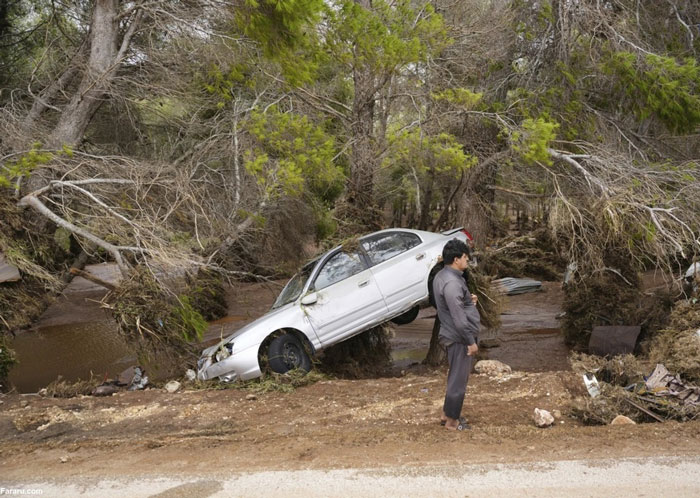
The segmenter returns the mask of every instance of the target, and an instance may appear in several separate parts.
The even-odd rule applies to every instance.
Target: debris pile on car
[[[573,370],[580,374],[588,389],[586,394],[575,399],[572,404],[572,415],[589,424],[610,424],[618,415],[623,415],[636,422],[662,422],[668,420],[687,421],[700,417],[700,387],[681,379],[679,375],[669,372],[663,364],[658,364],[652,369],[649,364],[631,355],[621,355],[609,359],[581,354],[574,354],[571,360]]]
[[[318,368],[321,372],[343,378],[367,378],[386,374],[391,368],[391,348],[390,339],[393,335],[393,331],[390,326],[385,324],[370,329],[346,340],[338,343],[323,350],[319,358]]]

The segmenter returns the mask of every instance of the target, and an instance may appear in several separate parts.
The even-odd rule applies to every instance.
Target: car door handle
[[[358,287],[364,287],[368,285],[369,281],[370,280],[366,280],[358,283]]]
[[[418,260],[420,260],[424,258],[425,257],[425,253],[421,253],[417,255],[416,255],[415,259]]]

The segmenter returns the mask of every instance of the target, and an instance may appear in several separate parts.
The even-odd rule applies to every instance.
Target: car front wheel
[[[277,373],[285,373],[291,370],[300,369],[308,372],[311,368],[311,362],[309,357],[300,341],[290,333],[285,333],[271,340],[268,350],[268,363],[271,370]]]

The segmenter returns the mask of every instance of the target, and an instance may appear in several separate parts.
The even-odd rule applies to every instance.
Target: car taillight
[[[462,229],[461,232],[464,233],[468,240],[468,241],[473,242],[473,237],[466,229]]]

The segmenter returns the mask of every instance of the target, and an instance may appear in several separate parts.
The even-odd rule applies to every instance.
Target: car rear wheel
[[[270,343],[268,350],[268,363],[271,370],[277,373],[285,373],[294,369],[300,369],[308,372],[311,368],[311,362],[309,357],[300,341],[294,335],[285,333],[273,339]]]
[[[419,306],[414,306],[414,307],[400,315],[399,315],[391,320],[394,323],[398,325],[404,325],[410,323],[415,320],[419,312]]]

